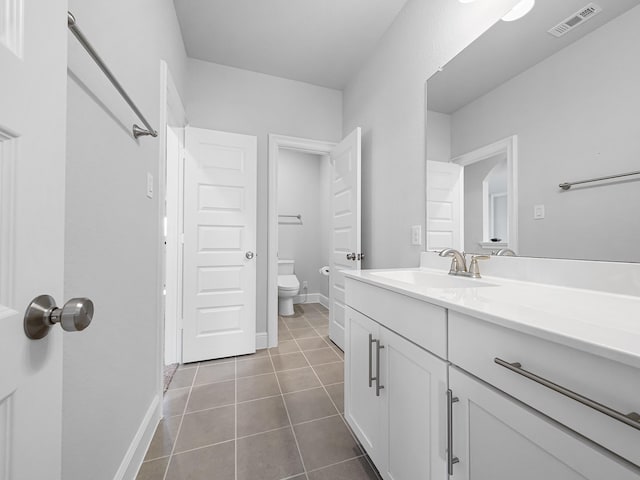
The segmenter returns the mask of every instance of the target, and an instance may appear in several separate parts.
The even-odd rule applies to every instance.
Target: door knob
[[[24,320],[24,328],[26,336],[31,339],[40,339],[45,337],[53,325],[59,323],[64,330],[70,332],[77,331],[81,331],[88,327],[91,322],[94,312],[94,306],[92,301],[87,298],[71,298],[62,308],[58,308],[54,299],[48,295],[40,295],[32,300],[25,313]]]
[[[351,260],[355,261],[356,259],[356,254],[354,253],[348,253],[346,256],[347,260]]]
[[[245,255],[246,258],[250,260],[250,259],[254,258],[254,253],[251,251],[247,251]]]

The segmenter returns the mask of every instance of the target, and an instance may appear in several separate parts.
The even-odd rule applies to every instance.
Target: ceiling
[[[341,90],[372,52],[407,0],[211,0],[174,0],[188,57]]]
[[[603,11],[558,39],[547,32],[547,31],[590,3],[590,0],[537,0],[534,9],[520,20],[509,22],[498,21],[495,25],[446,65],[443,70],[429,79],[427,97],[429,110],[450,114],[574,42],[630,9],[639,5],[640,0],[593,0]]]

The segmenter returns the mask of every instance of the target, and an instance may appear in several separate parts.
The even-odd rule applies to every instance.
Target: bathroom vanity
[[[490,273],[477,280],[447,275],[446,262],[429,265],[434,254],[423,253],[423,268],[410,270],[375,270],[346,273],[345,418],[385,479],[404,480],[454,478],[504,480],[640,479],[640,415],[640,380],[640,296],[615,294],[599,289],[574,288],[580,274],[553,285],[541,282],[530,270],[536,259],[510,259],[510,270],[528,271],[528,279],[499,276],[508,259],[492,259],[483,265]],[[546,261],[545,268],[566,269],[565,261]],[[637,290],[638,269],[633,265],[631,275]]]

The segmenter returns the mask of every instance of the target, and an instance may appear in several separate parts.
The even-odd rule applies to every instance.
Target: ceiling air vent
[[[602,8],[592,2],[574,14],[570,16],[562,22],[547,31],[556,37],[560,37],[575,28],[602,11]]]

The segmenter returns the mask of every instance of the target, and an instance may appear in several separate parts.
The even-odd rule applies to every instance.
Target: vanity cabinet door
[[[446,411],[447,363],[387,329],[381,328],[381,378],[381,385],[385,387],[380,391],[381,407],[381,446],[384,451],[381,463],[377,465],[383,478],[390,480],[441,480],[446,478]]]
[[[457,401],[453,403],[453,453],[459,460],[453,467],[453,480],[533,480],[547,479],[570,480],[600,480],[605,479],[628,480],[639,480],[640,471],[573,432],[497,390],[452,367],[449,373],[450,388]]]
[[[346,308],[345,314],[345,418],[374,463],[378,464],[381,450],[379,446],[380,432],[380,416],[379,399],[376,395],[376,382],[369,377],[375,377],[377,370],[375,350],[376,346],[375,340],[381,340],[379,335],[381,327],[374,321],[350,308]]]

